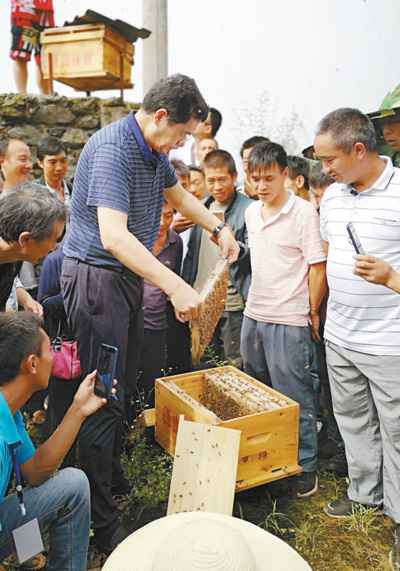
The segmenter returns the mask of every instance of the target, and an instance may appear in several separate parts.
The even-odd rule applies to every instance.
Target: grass
[[[344,478],[338,478],[323,470],[320,474],[320,484],[318,492],[309,499],[295,499],[289,479],[238,493],[235,498],[234,515],[257,525],[285,540],[306,559],[314,571],[389,571],[388,556],[392,541],[393,524],[389,518],[378,515],[371,509],[362,508],[355,510],[351,518],[343,520],[332,519],[325,515],[323,508],[326,503],[343,495],[347,487]],[[155,519],[165,515],[172,469],[172,460],[152,439],[152,435],[135,429],[128,439],[123,462],[124,471],[132,487],[131,495],[120,503],[125,525],[132,531]]]

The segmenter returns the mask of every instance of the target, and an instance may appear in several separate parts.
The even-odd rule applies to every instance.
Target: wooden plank
[[[143,410],[141,414],[137,416],[136,422],[138,426],[143,427],[151,427],[155,425],[156,413],[155,407],[150,409],[147,409]]]
[[[302,473],[302,470],[297,463],[295,464],[284,467],[285,468],[274,467],[267,471],[261,469],[254,477],[242,480],[238,479],[236,483],[236,491],[238,492],[268,483],[282,479]]]
[[[189,420],[214,425],[218,424],[219,420],[214,413],[199,405],[193,401],[192,402],[183,400],[179,395],[170,388],[166,382],[156,378],[155,385],[155,398],[156,412],[155,435],[157,442],[167,450],[172,455],[174,454],[179,418],[182,413],[188,421]]]
[[[167,514],[196,511],[204,511],[232,515],[240,440],[240,431],[227,429],[194,422],[186,421],[180,415],[176,447]]]

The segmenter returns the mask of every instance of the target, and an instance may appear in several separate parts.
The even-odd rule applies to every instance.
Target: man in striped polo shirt
[[[391,553],[392,569],[400,569],[400,303],[399,295],[383,285],[372,283],[361,278],[355,265],[356,254],[345,227],[351,221],[365,254],[380,258],[399,269],[400,262],[400,170],[394,168],[390,159],[378,155],[374,128],[369,118],[356,109],[345,108],[330,112],[319,124],[314,146],[325,172],[336,181],[326,191],[321,203],[321,233],[328,250],[327,273],[330,293],[325,331],[327,362],[330,379],[335,415],[345,444],[350,480],[347,497],[329,503],[324,510],[329,516],[338,518],[350,516],[357,505],[361,504],[381,509],[396,522],[395,543]]]
[[[71,205],[70,228],[63,248],[65,255],[61,279],[66,313],[77,341],[83,374],[96,369],[99,348],[102,342],[118,348],[117,372],[119,400],[114,400],[84,423],[79,436],[80,462],[89,478],[92,491],[92,508],[95,542],[105,552],[111,551],[127,534],[120,524],[117,507],[111,493],[112,487],[127,490],[120,465],[121,428],[126,394],[133,394],[135,389],[137,360],[143,328],[142,303],[143,277],[166,293],[173,305],[178,319],[185,321],[195,314],[200,297],[188,284],[150,253],[159,229],[162,204],[165,199],[185,216],[209,231],[218,242],[224,257],[233,262],[238,257],[239,249],[230,230],[179,184],[167,157],[169,151],[182,145],[208,113],[208,108],[194,81],[184,75],[175,75],[158,82],[146,95],[138,112],[109,125],[94,134],[85,146],[78,162]]]

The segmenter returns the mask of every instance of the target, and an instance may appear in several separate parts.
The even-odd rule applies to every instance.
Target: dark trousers
[[[79,461],[89,479],[92,496],[92,514],[96,541],[106,546],[119,525],[118,509],[111,492],[113,486],[122,475],[120,460],[122,440],[122,425],[125,412],[124,407],[126,394],[133,394],[136,389],[136,379],[143,325],[142,306],[143,280],[127,270],[119,271],[93,266],[66,258],[63,263],[61,282],[66,313],[74,336],[77,340],[83,374],[87,374],[96,368],[98,351],[102,342],[119,348],[116,377],[118,381],[118,400],[112,400],[99,411],[86,419],[81,428],[78,438]]]
[[[144,335],[142,348],[141,363],[140,368],[142,372],[139,383],[139,388],[143,391],[145,403],[152,407],[154,406],[154,380],[162,375],[162,369],[164,369],[166,364],[166,348],[167,330],[156,330],[144,329]]]
[[[48,392],[48,404],[47,417],[49,432],[51,434],[55,431],[63,419],[68,409],[72,403],[75,393],[82,379],[66,380],[51,376],[49,381]],[[61,467],[63,468],[72,466],[76,466],[76,445],[75,442],[65,457]]]
[[[317,424],[316,420],[317,403],[315,385],[315,380],[312,374],[312,361],[314,355],[309,327],[276,324],[257,321],[245,316],[243,322],[241,337],[241,348],[245,372],[259,380],[267,384],[271,383],[273,388],[300,404],[299,464],[305,472],[314,472],[317,467]]]
[[[177,320],[174,311],[170,303],[167,306],[167,319],[168,323],[167,340],[167,368],[170,373],[176,374],[190,371],[192,370],[191,349],[191,337],[189,325],[187,322],[183,323]]]

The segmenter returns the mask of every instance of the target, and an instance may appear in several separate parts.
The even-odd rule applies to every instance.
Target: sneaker
[[[318,476],[316,471],[311,472],[304,472],[296,478],[297,498],[303,498],[308,497],[314,494],[318,489]]]
[[[389,564],[392,571],[400,571],[400,526],[399,524],[395,526],[394,535],[394,540],[392,548],[389,555]]]
[[[327,462],[324,467],[326,470],[334,472],[338,477],[344,477],[348,475],[348,466],[346,456],[343,447],[339,452],[330,458]]]
[[[324,507],[324,512],[330,517],[340,519],[351,517],[357,509],[362,508],[369,508],[374,509],[377,516],[382,514],[381,506],[368,505],[362,504],[358,502],[353,501],[346,496],[346,497],[330,502]]]

